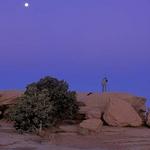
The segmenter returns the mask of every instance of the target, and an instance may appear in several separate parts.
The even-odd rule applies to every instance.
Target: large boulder
[[[103,118],[106,123],[111,126],[115,126],[124,127],[126,126],[137,127],[142,125],[142,120],[138,114],[135,110],[128,102],[118,99],[111,99],[110,98],[109,103],[104,113]]]
[[[96,114],[104,113],[104,112],[106,108],[109,103],[109,100],[112,99],[112,100],[119,99],[124,101],[130,103],[132,107],[133,107],[142,119],[144,123],[145,118],[146,106],[146,99],[142,97],[138,97],[130,94],[124,93],[89,93],[91,94],[85,93],[77,93],[77,100],[80,102],[85,103],[86,106],[84,107],[80,107],[81,109],[80,113],[81,112],[86,114],[86,116],[89,116],[90,111],[93,110],[98,110]]]
[[[146,114],[146,124],[149,128],[150,126],[150,112],[149,110]]]
[[[103,123],[100,119],[86,119],[88,120],[84,120],[84,121],[80,123],[79,128],[79,132],[82,134],[97,133],[99,133],[101,130]]]

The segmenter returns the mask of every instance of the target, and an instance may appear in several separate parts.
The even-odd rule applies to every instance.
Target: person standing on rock
[[[102,92],[107,92],[107,87],[108,81],[107,77],[104,77],[101,82],[102,88]]]

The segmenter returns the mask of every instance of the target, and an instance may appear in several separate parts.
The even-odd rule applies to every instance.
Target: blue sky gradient
[[[118,0],[55,0],[52,1],[48,0],[1,0],[0,11],[0,77],[0,89],[24,89],[27,84],[31,82],[36,81],[40,78],[46,75],[54,76],[60,79],[64,79],[69,82],[71,89],[79,91],[100,91],[101,87],[100,83],[103,76],[107,76],[109,80],[109,91],[114,91],[127,92],[150,98],[150,13],[150,0],[126,0],[122,1]],[[29,2],[30,6],[28,9],[24,7],[24,2]]]

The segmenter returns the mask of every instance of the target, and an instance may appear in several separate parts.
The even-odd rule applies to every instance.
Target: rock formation
[[[146,99],[142,97],[139,97],[124,93],[102,93],[104,94],[97,93],[93,93],[89,92],[91,93],[77,93],[77,98],[78,104],[80,108],[79,113],[76,119],[71,121],[75,123],[71,123],[72,125],[70,126],[61,126],[61,130],[65,132],[76,132],[76,128],[77,126],[78,128],[80,133],[84,133],[82,134],[93,132],[97,133],[102,130],[101,129],[102,125],[106,123],[111,126],[132,126],[136,127],[142,125],[142,121],[144,122],[145,120],[146,104]],[[16,91],[1,91],[0,94],[0,117],[2,117],[4,113],[11,105],[16,103],[16,99],[21,96],[24,92]],[[146,123],[149,127],[150,125],[150,114],[148,114]],[[77,123],[79,124],[76,126],[76,122]],[[66,123],[69,125],[70,123]]]
[[[109,103],[104,113],[103,118],[106,123],[111,126],[117,126],[121,127],[128,126],[137,127],[142,125],[142,120],[138,114],[134,109],[128,102],[120,100],[121,99],[110,99]]]
[[[83,115],[85,115],[85,119],[96,119],[103,120],[107,125],[114,126],[141,126],[143,122],[144,124],[145,119],[146,105],[146,99],[142,97],[139,97],[124,93],[102,93],[104,94],[96,93],[89,93],[91,94],[85,93],[78,93],[77,96],[77,100],[80,102],[84,103],[85,105],[80,106],[80,110],[79,113]],[[86,122],[83,121],[85,125]]]
[[[10,106],[15,103],[16,103],[16,99],[22,95],[23,93],[24,92],[16,91],[0,91],[0,119],[2,117],[4,113],[9,107]]]
[[[149,128],[150,126],[150,111],[148,111],[146,115],[146,124]]]
[[[24,92],[18,91],[0,91],[0,106],[3,105],[10,105],[15,103],[16,102],[16,98],[21,96],[23,93]]]
[[[110,97],[112,100],[119,99],[128,102],[136,111],[142,119],[144,123],[145,118],[146,106],[146,99],[142,97],[139,97],[135,96],[125,93],[102,93],[104,94],[97,93],[93,93],[89,95],[87,94],[89,93],[78,93],[77,96],[77,100],[81,102],[85,103],[85,107],[81,107],[80,111],[81,113],[85,113],[87,117],[88,117],[91,110],[93,111],[97,111],[96,115],[97,114],[103,114],[106,108],[109,103]]]
[[[95,133],[99,133],[101,130],[103,123],[100,119],[86,119],[88,120],[84,120],[84,121],[80,123],[79,128],[80,131],[78,131],[82,134],[88,134],[94,132]]]

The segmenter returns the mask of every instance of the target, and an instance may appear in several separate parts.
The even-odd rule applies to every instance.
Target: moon
[[[26,2],[24,5],[27,9],[29,7],[29,3]]]

